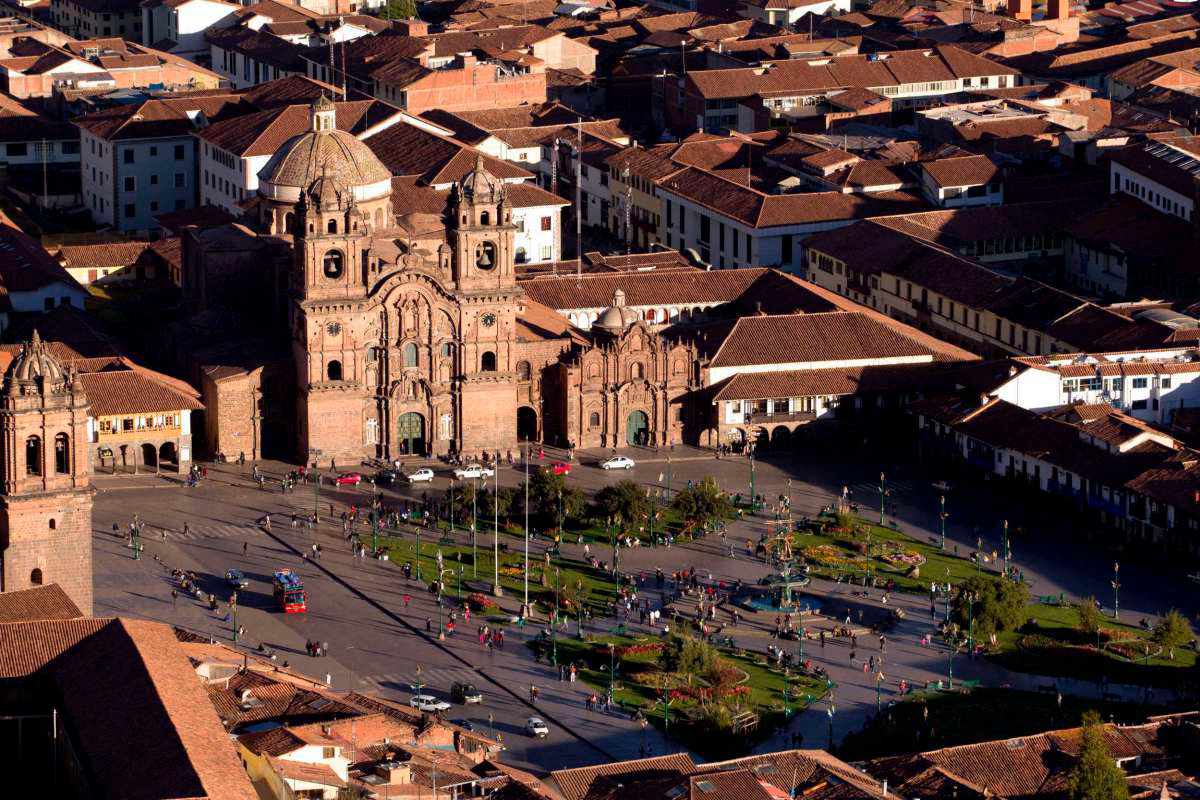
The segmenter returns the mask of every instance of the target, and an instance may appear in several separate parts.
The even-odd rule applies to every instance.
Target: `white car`
[[[944,481],[939,481],[932,484],[932,488],[943,493],[947,493],[953,490],[953,486],[950,482],[943,480]]]
[[[430,482],[435,478],[433,470],[429,468],[420,468],[411,473],[405,475],[406,480],[410,483],[425,482]]]
[[[478,478],[488,478],[493,476],[495,472],[492,468],[476,464],[471,464],[455,469],[453,473],[455,478],[459,480]]]
[[[528,734],[536,738],[543,738],[547,737],[549,733],[549,729],[545,722],[540,717],[530,717],[526,723],[525,729]]]
[[[605,470],[616,469],[623,469],[627,470],[631,469],[635,466],[635,462],[631,459],[625,456],[615,456],[601,463],[601,468]]]
[[[413,696],[410,700],[410,706],[424,712],[439,713],[447,711],[452,707],[450,703],[430,695],[421,694]]]

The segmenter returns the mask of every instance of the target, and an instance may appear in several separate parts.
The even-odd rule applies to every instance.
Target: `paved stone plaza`
[[[443,696],[455,679],[476,682],[486,695],[482,706],[456,707],[446,716],[502,733],[513,765],[544,770],[636,755],[644,744],[661,753],[679,748],[615,713],[588,712],[583,706],[588,687],[559,682],[554,668],[535,663],[524,641],[542,628],[510,629],[506,647],[490,654],[479,646],[472,624],[444,642],[436,639],[438,607],[424,586],[405,582],[397,565],[353,557],[334,515],[367,499],[367,488],[321,486],[319,502],[310,483],[284,496],[277,481],[266,491],[253,487],[249,466],[209,465],[208,479],[192,490],[163,475],[99,477],[94,526],[95,613],[139,616],[175,623],[229,642],[233,625],[226,612],[225,569],[241,568],[251,583],[239,596],[240,646],[273,648],[280,663],[330,682],[335,689],[355,689],[407,701],[420,664],[422,682]],[[1003,514],[1033,533],[1014,544],[1014,558],[1034,594],[1096,595],[1111,613],[1111,554],[1066,521],[969,487],[950,493],[948,544],[966,553],[975,548],[973,529],[977,524],[986,550],[998,548]],[[935,535],[938,494],[930,485],[940,478],[870,449],[857,453],[758,460],[755,490],[770,498],[791,491],[795,514],[815,514],[847,485],[865,513],[878,502],[878,473],[885,469],[899,527],[920,538]],[[866,626],[898,606],[908,613],[888,637],[882,702],[895,699],[901,679],[912,685],[945,678],[949,659],[944,646],[919,647],[919,639],[934,630],[927,595],[893,594],[885,607],[875,591],[868,600],[849,595],[847,586],[817,579],[811,588],[837,616],[862,611]],[[703,579],[757,581],[768,569],[761,561],[713,537],[685,546],[625,550],[620,561],[626,573],[695,566]],[[857,729],[876,708],[875,678],[862,670],[861,659],[878,654],[873,637],[865,637],[854,665],[843,642],[807,643],[805,656],[826,667],[835,682],[834,738]],[[1192,615],[1198,606],[1180,574],[1147,564],[1122,556],[1121,616],[1151,616],[1173,605]],[[710,474],[729,492],[748,492],[749,462],[743,457],[716,459],[709,452],[680,449],[673,451],[670,466],[673,489]],[[667,453],[641,448],[627,451],[639,464],[629,475],[595,469],[598,453],[582,453],[568,480],[588,492],[626,477],[654,485],[668,469]],[[309,591],[309,613],[285,617],[274,609],[269,576],[279,566],[299,570]],[[1016,675],[960,654],[953,661],[954,678],[981,678],[985,684],[1033,688],[1037,676]],[[217,612],[188,597],[172,598],[169,567],[196,571],[203,589],[223,601]],[[828,734],[827,700],[795,718],[788,732],[802,732],[806,746],[826,747]],[[771,642],[774,615],[761,614],[730,631],[740,646],[762,652]],[[551,724],[550,737],[537,741],[522,734],[530,685],[539,686],[538,712]],[[731,542],[758,538],[770,515],[753,515],[728,527]],[[135,512],[144,524],[142,560],[134,561],[122,532]],[[449,472],[441,469],[434,484],[388,490],[389,499],[445,491]],[[291,510],[309,513],[318,501],[323,523],[314,532],[289,526]],[[329,657],[313,658],[305,654],[305,640],[328,642]],[[503,467],[500,483],[514,486],[524,479],[523,470]],[[303,557],[315,540],[324,548],[319,563]],[[286,465],[262,463],[266,475],[280,476]],[[257,524],[267,512],[274,515],[270,534]],[[502,607],[515,613],[520,598],[504,598]],[[530,557],[541,558],[545,543],[536,539]],[[491,533],[481,520],[481,544],[491,544]],[[1066,690],[1086,694],[1097,688],[1080,684]],[[565,545],[563,554],[577,557],[577,545]],[[776,738],[760,746],[767,750],[783,744]]]

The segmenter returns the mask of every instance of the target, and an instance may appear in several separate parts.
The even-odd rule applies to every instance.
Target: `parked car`
[[[455,469],[453,473],[455,478],[460,480],[478,478],[487,478],[492,477],[495,473],[492,468],[477,464],[470,464],[459,468]]]
[[[237,569],[230,569],[225,573],[225,577],[227,584],[237,589],[246,588],[249,586],[249,582],[241,571]]]
[[[458,682],[451,685],[451,701],[462,704],[481,703],[483,699],[482,693],[473,684]]]
[[[420,694],[413,696],[410,700],[410,706],[423,712],[436,713],[445,712],[451,708],[451,704],[432,695]]]
[[[468,720],[462,719],[450,720],[450,723],[459,727],[467,731],[475,731],[473,723]]]
[[[547,737],[549,733],[549,729],[545,722],[537,716],[528,718],[525,729],[528,734],[536,738],[543,738]]]
[[[949,481],[942,480],[932,484],[932,488],[943,493],[947,493],[953,490],[953,486]]]
[[[398,475],[396,471],[391,469],[384,469],[376,472],[372,479],[373,483],[377,486],[389,486],[393,484]]]
[[[561,462],[555,462],[547,468],[556,475],[568,475],[570,471],[570,467],[568,464]]]
[[[627,470],[631,469],[635,466],[635,462],[631,458],[624,456],[614,456],[601,463],[600,467],[605,470],[616,469],[623,469]]]
[[[434,478],[434,473],[432,469],[428,468],[421,468],[405,475],[406,480],[410,483],[425,482],[431,482]]]
[[[361,483],[363,479],[361,474],[356,472],[342,472],[337,474],[334,480],[336,485],[350,485],[357,486]]]

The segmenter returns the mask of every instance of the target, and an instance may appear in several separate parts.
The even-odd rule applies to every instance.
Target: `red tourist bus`
[[[302,613],[306,611],[306,593],[300,576],[288,569],[281,569],[274,572],[273,579],[273,587],[275,600],[281,609],[286,613]]]

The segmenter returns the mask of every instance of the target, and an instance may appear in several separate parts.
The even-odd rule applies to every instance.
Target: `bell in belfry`
[[[481,247],[477,261],[477,266],[483,269],[490,269],[493,265],[489,250],[487,246]]]

